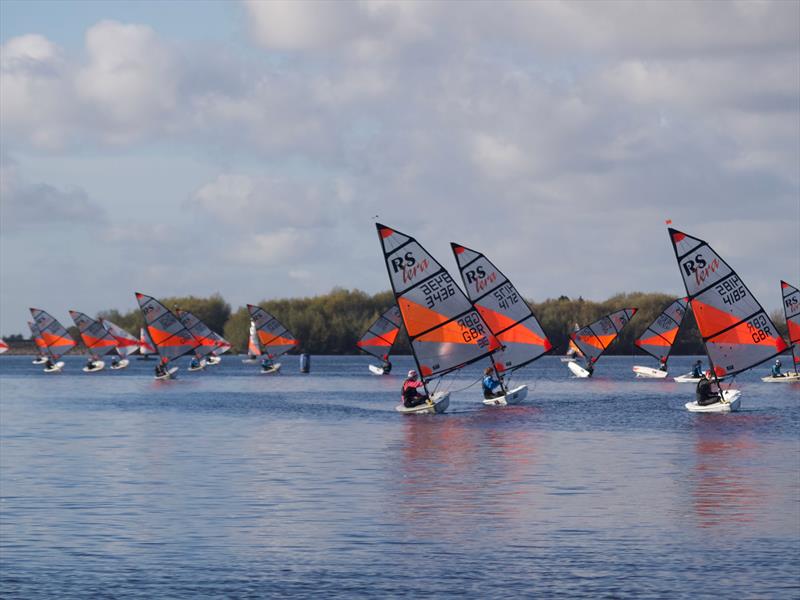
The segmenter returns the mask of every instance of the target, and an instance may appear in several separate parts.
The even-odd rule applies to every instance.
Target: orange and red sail
[[[189,330],[183,325],[177,317],[155,298],[136,292],[136,297],[144,317],[149,335],[160,356],[168,362],[193,351],[199,344]]]
[[[106,319],[100,318],[99,321],[115,339],[117,352],[121,356],[126,357],[137,351],[140,347],[140,343],[137,338],[117,325]]]
[[[362,350],[381,359],[388,359],[402,324],[402,317],[397,306],[393,306],[388,309],[374,322],[370,326],[358,341],[356,345]]]
[[[731,376],[773,358],[788,348],[769,316],[738,275],[705,241],[690,236],[673,228],[668,228],[669,234],[691,306],[710,361],[717,377]]]
[[[116,340],[106,328],[98,321],[81,312],[70,310],[70,315],[79,331],[81,337],[86,347],[89,351],[92,357],[96,359],[98,357],[114,351],[116,347]]]
[[[291,334],[281,322],[264,309],[258,306],[248,304],[248,310],[257,333],[259,345],[272,357],[276,357],[287,352],[295,347],[299,344],[298,340]]]
[[[679,330],[688,308],[688,298],[679,298],[674,301],[655,319],[635,342],[635,345],[657,359],[666,362],[676,339]]]
[[[639,309],[635,308],[626,308],[614,312],[570,334],[570,339],[585,357],[592,362],[596,362],[604,352],[617,338],[621,331]]]
[[[792,345],[793,366],[796,372],[800,372],[800,290],[784,281],[781,282],[784,311],[787,324],[790,344]]]
[[[35,308],[29,308],[37,331],[43,342],[45,351],[51,358],[57,358],[67,352],[76,345],[75,341],[59,321],[43,310]]]
[[[414,238],[378,223],[377,228],[385,262],[398,307],[411,342],[411,347],[424,381],[442,375],[488,356],[500,349],[500,344],[481,315],[445,270]]]
[[[187,328],[197,341],[198,345],[195,349],[195,354],[199,359],[213,352],[218,346],[218,341],[215,333],[195,315],[187,310],[177,309],[176,313],[179,320]]]
[[[552,349],[552,345],[530,307],[515,287],[491,261],[483,254],[452,242],[451,245],[468,298],[473,304],[503,347],[493,354],[494,365],[498,372],[512,371],[536,360]]]

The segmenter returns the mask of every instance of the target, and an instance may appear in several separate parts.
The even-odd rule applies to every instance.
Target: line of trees
[[[358,354],[356,342],[371,323],[395,302],[391,291],[370,295],[362,291],[337,288],[327,294],[311,297],[263,301],[258,304],[280,320],[300,342],[297,350],[318,354]],[[674,298],[664,293],[619,293],[602,302],[565,297],[529,303],[555,348],[555,353],[563,353],[575,324],[586,325],[606,314],[626,307],[636,307],[639,311],[609,350],[609,354],[632,354],[637,352],[634,342]],[[219,294],[204,298],[192,296],[160,298],[169,309],[180,308],[189,310],[232,343],[235,351],[246,352],[250,314],[245,306],[232,311],[230,304]],[[704,348],[691,310],[684,322],[673,350],[673,354],[703,354]],[[96,316],[110,320],[137,335],[144,322],[140,311],[135,309],[125,313],[114,310],[103,311]],[[408,338],[401,333],[394,349],[395,354],[410,353]],[[777,311],[771,315],[785,339],[787,332],[783,315]],[[69,330],[76,340],[80,339],[76,327]]]

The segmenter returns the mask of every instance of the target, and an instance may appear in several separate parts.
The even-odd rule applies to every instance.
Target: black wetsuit
[[[696,401],[698,405],[705,406],[719,402],[721,398],[720,398],[719,394],[712,392],[711,388],[712,386],[712,381],[702,377],[696,388]]]

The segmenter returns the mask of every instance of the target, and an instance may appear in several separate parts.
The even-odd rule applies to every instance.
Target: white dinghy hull
[[[162,375],[154,377],[157,380],[161,380],[161,381],[165,380],[176,379],[176,374],[180,367],[175,366],[167,370],[167,372]]]
[[[118,370],[126,368],[129,366],[129,360],[126,358],[119,361],[119,362],[115,364],[111,364],[110,369],[113,370]]]
[[[384,371],[382,367],[380,367],[370,364],[369,367],[370,372],[375,375],[383,375]]]
[[[769,376],[761,378],[762,382],[779,383],[787,383],[800,382],[800,374],[791,372],[792,373],[786,373],[783,377],[779,377]]]
[[[527,397],[528,389],[527,385],[521,385],[507,392],[506,395],[483,400],[483,404],[489,406],[498,406],[515,405],[520,403]]]
[[[37,365],[43,364],[46,363],[47,359],[46,357],[38,357],[32,361],[32,364]]]
[[[93,367],[91,368],[85,366],[82,368],[83,372],[90,373],[100,371],[105,368],[105,362],[101,360],[97,360],[93,362]]]
[[[685,404],[686,409],[691,412],[710,413],[720,413],[735,412],[739,410],[741,402],[741,390],[729,389],[722,392],[723,397],[723,401],[708,405],[702,406],[697,404],[697,402],[690,402]]]
[[[53,366],[49,368],[45,368],[44,371],[46,373],[57,373],[61,372],[65,364],[63,361],[57,361]]]
[[[572,372],[575,377],[580,378],[586,378],[590,377],[590,373],[576,362],[572,361],[567,363],[568,369]]]
[[[281,367],[281,363],[274,363],[273,366],[268,369],[261,369],[260,373],[266,375],[271,374],[275,374],[279,372]]]
[[[190,372],[204,370],[206,366],[206,361],[205,359],[201,359],[198,366],[194,367],[191,366],[186,369]]]
[[[221,361],[221,357],[210,355],[206,357],[206,364],[209,365],[218,365]]]
[[[401,404],[395,407],[396,411],[405,414],[432,414],[445,412],[449,405],[450,392],[436,392],[431,397],[431,401],[414,407],[408,408]]]
[[[686,373],[686,374],[679,376],[673,378],[674,381],[678,383],[697,383],[700,381],[700,377],[695,377],[690,373]]]
[[[636,377],[643,378],[657,378],[662,379],[667,377],[668,372],[662,370],[644,366],[633,366],[633,371],[636,375]]]

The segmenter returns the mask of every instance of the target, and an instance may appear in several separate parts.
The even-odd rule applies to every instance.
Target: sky
[[[255,1],[91,2],[0,1],[0,334],[27,333],[28,306],[40,307],[67,323],[69,310],[135,309],[134,291],[156,296],[221,294],[235,307],[265,299],[322,294],[336,286],[374,292],[390,289],[374,224],[376,220],[413,236],[456,275],[450,241],[484,252],[530,300],[540,301],[562,295],[600,300],[627,290],[685,295],[664,222],[706,241],[727,260],[768,310],[780,308],[779,279],[800,284],[800,2],[413,2],[409,1],[315,2]]]

